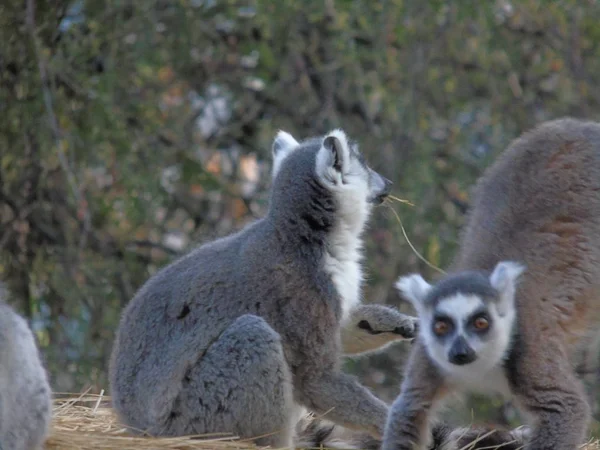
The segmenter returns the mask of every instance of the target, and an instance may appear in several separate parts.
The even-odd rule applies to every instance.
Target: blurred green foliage
[[[26,1],[6,0],[0,6],[0,185],[0,274],[11,290],[10,302],[32,320],[57,391],[72,391],[91,385],[95,391],[106,387],[106,366],[121,308],[150,274],[192,245],[231,232],[265,211],[269,181],[270,145],[276,131],[283,128],[301,139],[340,126],[359,141],[371,164],[395,182],[394,193],[416,205],[395,204],[413,246],[434,264],[444,267],[450,261],[468,202],[468,189],[492,158],[520,133],[538,122],[566,115],[599,119],[600,83],[600,4],[590,0],[463,1],[369,0],[280,1],[188,0]],[[410,249],[393,214],[380,207],[368,232],[366,300],[400,303],[391,283],[401,273],[418,270],[431,277],[436,275]],[[387,400],[397,393],[405,350],[400,347],[386,354],[347,364]],[[474,402],[482,412],[494,418],[499,405]]]

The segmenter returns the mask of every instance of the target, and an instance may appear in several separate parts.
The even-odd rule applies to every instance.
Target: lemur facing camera
[[[580,351],[593,341],[597,332],[600,309],[600,124],[569,119],[546,122],[517,139],[484,174],[477,184],[469,217],[461,237],[460,248],[449,275],[432,286],[418,274],[399,278],[396,286],[416,308],[420,320],[419,335],[413,347],[399,396],[393,404],[386,427],[383,450],[423,449],[427,446],[429,420],[446,395],[457,390],[475,390],[487,393],[497,392],[513,400],[532,424],[531,436],[525,448],[529,450],[572,450],[585,442],[591,413],[583,386],[573,370]]]
[[[368,167],[356,144],[349,141],[343,131],[337,129],[324,136],[298,142],[289,134],[281,131],[273,141],[273,182],[267,215],[237,233],[203,245],[157,272],[144,284],[124,310],[115,341],[110,366],[110,378],[114,408],[122,422],[132,429],[165,436],[229,432],[244,438],[257,438],[256,443],[277,446],[292,446],[293,431],[303,407],[343,425],[381,437],[389,407],[340,368],[341,344],[340,327],[360,303],[362,233],[373,206],[384,202],[392,183]]]
[[[341,333],[342,339],[342,354],[347,357],[353,357],[382,352],[394,342],[413,340],[418,329],[417,318],[403,314],[389,306],[377,304],[362,304],[354,309],[347,320],[342,325]],[[432,425],[430,450],[458,450],[465,449],[474,450],[500,447],[504,450],[521,450],[530,430],[526,427],[521,427],[511,430],[495,430],[489,427],[453,427],[441,421]],[[295,444],[297,448],[317,448],[379,450],[382,442],[363,431],[349,429],[333,423],[325,417],[311,417],[306,410],[296,425],[296,439]]]
[[[382,352],[393,343],[415,339],[418,328],[417,318],[403,314],[389,306],[377,304],[362,304],[352,310],[347,320],[343,322],[341,330],[343,355],[347,357],[355,357]],[[529,432],[528,427],[521,427],[511,430],[494,430],[489,427],[452,427],[446,423],[438,422],[433,425],[430,450],[458,450],[465,449],[474,450],[500,447],[504,450],[520,450]],[[305,411],[296,425],[296,434],[295,447],[300,448],[317,448],[379,450],[382,442],[363,431],[350,429],[333,423],[325,417],[313,417]]]

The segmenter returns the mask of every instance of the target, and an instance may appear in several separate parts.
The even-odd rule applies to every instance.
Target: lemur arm
[[[341,332],[342,344],[342,351],[345,356],[359,355],[381,351],[391,343],[399,341],[411,340],[415,338],[418,330],[418,319],[401,313],[394,308],[379,304],[364,304],[353,310],[347,321],[343,324]]]
[[[447,391],[445,380],[427,356],[425,347],[421,341],[417,340],[410,356],[401,389],[401,393],[393,403],[387,421],[381,450],[411,450],[427,448],[431,437],[430,425],[432,412],[436,405],[443,397]]]
[[[381,438],[388,411],[388,406],[350,376],[336,369],[336,360],[332,359],[322,365],[319,372],[312,371],[303,377],[303,388],[298,391],[302,397],[301,402],[316,413],[326,414],[326,418],[352,429],[363,429],[376,438]],[[413,339],[416,335],[418,327],[418,319],[401,313],[392,307],[376,304],[361,305],[352,312],[350,318],[343,324],[341,332],[342,351],[345,356],[380,351],[392,342]],[[338,352],[327,352],[332,355]]]
[[[383,435],[383,429],[388,412],[388,406],[374,395],[365,387],[360,384],[354,377],[337,370],[325,371],[305,377],[302,383],[302,387],[298,392],[298,401],[318,415],[324,415],[325,418],[345,427],[352,429],[365,431],[379,440]]]

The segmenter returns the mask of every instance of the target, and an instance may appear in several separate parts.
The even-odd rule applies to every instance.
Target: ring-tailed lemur
[[[0,448],[8,450],[36,450],[41,449],[50,427],[52,408],[51,392],[46,371],[43,366],[34,336],[26,321],[6,303],[6,291],[0,284]]]
[[[418,329],[417,319],[403,314],[388,306],[376,304],[364,304],[353,310],[349,318],[342,326],[342,350],[345,356],[355,356],[384,351],[392,342],[411,340],[415,337]],[[512,430],[499,430],[488,427],[453,427],[445,423],[438,422],[432,428],[432,443],[429,450],[456,450],[465,449],[474,450],[500,447],[504,450],[516,450],[522,448],[523,443],[529,429],[522,427]],[[382,442],[363,432],[349,429],[333,423],[321,417],[315,417],[309,414],[304,414],[296,426],[297,433],[296,448],[322,448],[378,450]]]
[[[400,278],[398,287],[417,309],[420,320],[419,336],[414,344],[400,395],[394,403],[388,419],[383,448],[397,450],[425,448],[429,418],[445,395],[457,389],[496,391],[513,399],[533,424],[531,438],[525,448],[529,450],[573,450],[587,439],[590,410],[583,386],[573,370],[580,352],[598,333],[600,306],[600,124],[569,119],[545,123],[516,140],[479,181],[458,254],[449,276],[431,287],[419,274]]]
[[[290,445],[301,406],[341,424],[381,437],[389,407],[351,377],[340,370],[340,326],[359,304],[362,280],[361,259],[361,236],[372,207],[383,202],[392,183],[368,167],[357,146],[339,129],[324,136],[298,142],[289,134],[281,131],[273,141],[273,183],[267,215],[236,234],[205,244],[159,271],[144,284],[124,310],[115,341],[110,366],[110,378],[114,408],[124,425],[156,435],[176,435],[230,432],[245,438],[261,437],[257,444]]]

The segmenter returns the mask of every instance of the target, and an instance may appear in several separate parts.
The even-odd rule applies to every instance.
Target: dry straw
[[[413,252],[416,256],[428,266],[433,269],[445,275],[445,271],[431,263],[423,256],[418,252],[409,239],[400,216],[390,203],[386,201],[385,205],[391,210],[400,226],[403,236]],[[407,200],[396,197],[392,195],[388,195],[388,199],[399,203],[406,204],[410,206],[415,206],[414,204]]]
[[[169,438],[155,438],[134,436],[127,432],[123,426],[119,424],[110,406],[110,399],[102,394],[98,395],[85,393],[77,396],[72,395],[55,400],[53,415],[53,425],[51,434],[45,445],[46,450],[177,450],[235,450],[257,449],[254,445],[247,441],[237,440],[231,437],[208,435],[193,437]],[[598,441],[594,441],[582,446],[582,450],[600,450],[600,445]]]
[[[153,449],[157,450],[170,449],[174,450],[211,449],[255,449],[256,447],[248,442],[234,439],[230,436],[216,435],[208,435],[193,437],[165,438],[155,438],[135,436],[128,432],[118,421],[110,406],[110,398],[101,394],[97,395],[84,393],[78,396],[69,396],[56,399],[54,404],[53,415],[53,424],[51,434],[45,445],[46,450],[148,450]]]

